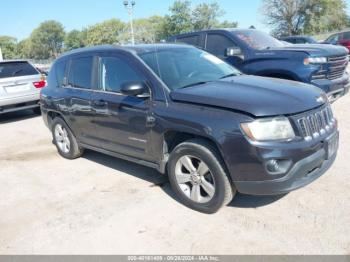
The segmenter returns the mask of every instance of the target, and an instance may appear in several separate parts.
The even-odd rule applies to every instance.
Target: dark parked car
[[[334,117],[326,95],[319,89],[311,85],[285,80],[244,75],[215,56],[190,46],[162,44],[131,47],[120,47],[108,46],[89,48],[71,52],[57,59],[49,74],[47,87],[41,91],[41,103],[44,121],[52,132],[54,143],[62,156],[71,160],[81,156],[85,149],[90,149],[148,166],[168,174],[172,187],[181,201],[191,208],[211,214],[231,201],[236,192],[259,195],[281,194],[305,186],[324,174],[336,158],[338,143],[337,121]]]
[[[334,34],[333,34],[326,39],[323,43],[325,44],[340,45],[346,47],[349,51],[350,49],[350,31],[346,32],[341,32]]]
[[[318,43],[315,39],[310,36],[289,36],[285,37],[281,37],[280,40],[283,41],[288,42],[292,44],[318,44]]]
[[[345,48],[341,47],[321,45],[286,45],[269,35],[257,30],[224,29],[226,30],[210,30],[190,33],[174,36],[168,39],[169,42],[181,42],[196,46],[205,50],[217,56],[239,69],[246,74],[287,79],[312,84],[320,88],[327,93],[332,102],[347,93],[349,89],[349,76],[346,70],[348,63],[348,52]]]

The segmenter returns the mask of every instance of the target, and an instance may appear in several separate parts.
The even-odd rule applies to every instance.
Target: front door
[[[150,133],[153,126],[146,123],[150,115],[150,98],[145,98],[126,96],[121,93],[121,84],[134,81],[145,81],[143,74],[137,70],[137,65],[132,65],[127,56],[121,55],[106,55],[99,58],[98,76],[99,88],[93,95],[92,99],[92,103],[95,113],[95,125],[100,138],[101,146],[106,150],[150,161],[155,160],[150,151]]]

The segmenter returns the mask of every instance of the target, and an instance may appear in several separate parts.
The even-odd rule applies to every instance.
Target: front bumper
[[[319,80],[314,80],[310,83],[320,88],[327,93],[327,94],[331,103],[335,101],[341,97],[347,94],[349,91],[350,86],[349,75],[348,73],[345,73],[344,76],[338,79],[334,80],[323,79]]]
[[[336,158],[336,154],[332,157],[326,161],[326,152],[324,148],[314,154],[298,162],[294,166],[285,177],[279,179],[268,181],[253,181],[235,182],[235,185],[238,191],[241,193],[253,195],[275,195],[287,193],[289,192],[305,186],[309,184],[321,176],[331,167],[334,162]]]

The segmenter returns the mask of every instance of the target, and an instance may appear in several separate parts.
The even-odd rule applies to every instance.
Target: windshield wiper
[[[211,81],[200,81],[202,82],[198,82],[187,85],[184,86],[179,88],[180,89],[182,89],[194,86],[205,84]]]
[[[227,75],[226,75],[222,77],[219,78],[222,79],[223,79],[236,76],[239,74],[232,73]]]

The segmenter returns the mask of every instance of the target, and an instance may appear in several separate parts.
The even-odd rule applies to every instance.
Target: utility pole
[[[131,37],[131,41],[132,45],[135,45],[134,31],[133,24],[133,15],[134,7],[136,4],[136,2],[134,1],[124,1],[123,3],[128,13],[130,22]]]

